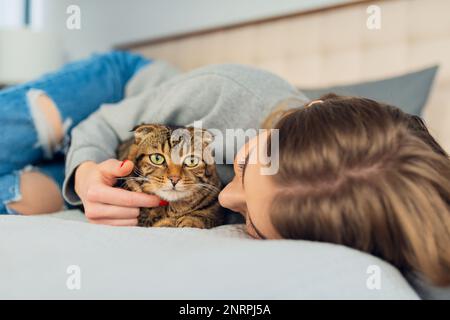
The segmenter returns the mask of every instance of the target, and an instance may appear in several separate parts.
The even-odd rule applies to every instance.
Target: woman
[[[367,99],[329,95],[312,102],[285,81],[265,71],[234,65],[211,66],[183,74],[164,64],[152,63],[135,75],[127,85],[126,99],[118,103],[105,105],[72,130],[72,142],[66,159],[66,176],[63,189],[65,199],[72,205],[83,204],[87,218],[90,222],[114,225],[136,225],[139,207],[163,205],[157,197],[113,188],[117,178],[128,175],[134,167],[130,161],[122,163],[114,159],[117,144],[130,136],[129,129],[139,122],[156,122],[185,125],[200,119],[205,127],[225,132],[229,128],[256,128],[267,117],[266,126],[278,129],[279,140],[274,142],[271,132],[264,132],[245,144],[241,144],[234,161],[234,177],[228,172],[229,166],[219,166],[219,175],[227,185],[218,197],[221,205],[244,215],[249,233],[256,238],[269,239],[288,238],[331,242],[345,245],[377,255],[406,271],[419,271],[436,284],[450,285],[450,217],[449,213],[450,185],[450,162],[447,155],[431,136],[420,118],[405,114],[398,109]],[[259,153],[258,146],[265,145],[269,151],[273,143],[279,143],[275,151],[279,169],[274,175],[261,174],[264,164],[254,154]],[[273,111],[280,102],[294,98],[297,102],[286,110]],[[59,103],[51,97],[50,102],[59,110]]]

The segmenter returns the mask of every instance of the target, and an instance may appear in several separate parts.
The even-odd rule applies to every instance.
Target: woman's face
[[[271,239],[281,238],[271,223],[269,215],[269,207],[276,187],[271,180],[269,175],[260,174],[262,165],[258,156],[258,146],[260,146],[262,141],[267,141],[266,132],[252,139],[239,150],[233,163],[235,175],[231,182],[223,189],[219,195],[219,202],[224,207],[242,214],[246,221],[247,232],[252,236],[256,238]]]

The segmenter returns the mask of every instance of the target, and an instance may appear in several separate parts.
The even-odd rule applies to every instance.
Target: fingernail
[[[120,166],[121,169],[123,166],[128,160],[124,160],[124,162],[123,160]]]
[[[159,206],[166,206],[170,203],[166,201],[161,199],[159,203]]]

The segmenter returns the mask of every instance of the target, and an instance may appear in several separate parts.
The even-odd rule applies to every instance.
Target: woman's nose
[[[230,210],[244,214],[246,205],[244,192],[235,186],[233,182],[230,182],[219,194],[219,202],[221,206],[230,209]]]

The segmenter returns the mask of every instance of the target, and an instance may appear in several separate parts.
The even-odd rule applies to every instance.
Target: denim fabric
[[[23,169],[30,170],[32,164],[33,170],[39,170],[51,177],[61,186],[64,175],[64,158],[54,157],[59,154],[64,154],[65,150],[63,146],[69,143],[71,129],[97,109],[104,103],[114,103],[119,101],[123,98],[126,84],[135,73],[150,61],[138,55],[125,52],[110,52],[110,53],[94,55],[88,59],[68,64],[57,72],[46,74],[37,80],[5,89],[0,92],[0,213],[14,213],[7,208],[6,204],[20,198],[19,174]],[[41,90],[51,98],[59,110],[64,125],[65,135],[62,146],[49,156],[45,154],[44,149],[38,138],[38,133],[27,95],[33,89]]]

